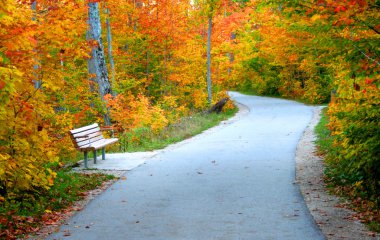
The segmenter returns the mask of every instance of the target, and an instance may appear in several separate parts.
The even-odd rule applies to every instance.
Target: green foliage
[[[288,98],[298,99],[310,103],[328,103],[330,93],[337,84],[339,76],[348,70],[355,72],[367,71],[367,75],[377,72],[379,61],[379,50],[378,31],[374,19],[379,17],[379,13],[365,1],[352,1],[335,5],[330,1],[323,6],[315,0],[307,3],[299,1],[275,1],[260,1],[253,4],[255,10],[251,12],[249,16],[252,23],[248,26],[246,24],[238,35],[239,45],[235,48],[237,61],[234,66],[238,70],[236,81],[233,86],[240,90],[254,92],[265,95],[278,95]]]
[[[369,223],[368,226],[370,230],[378,233],[380,232],[380,223],[373,221]]]
[[[380,101],[378,97],[378,86],[379,82],[378,78],[355,78],[356,89],[351,87],[354,81],[350,80],[342,82],[338,91],[338,97],[331,103],[327,112],[329,120],[327,123],[327,116],[324,116],[316,129],[319,136],[318,144],[323,153],[327,153],[326,160],[326,174],[330,182],[339,186],[349,187],[352,191],[350,194],[354,197],[358,197],[365,198],[375,203],[379,208],[380,190],[380,122],[379,118],[380,114]],[[327,130],[325,126],[330,127]]]
[[[379,118],[380,114],[380,101],[378,97],[378,88],[374,82],[367,84],[363,82],[359,85],[363,90],[359,91],[350,89],[347,85],[342,85],[338,92],[341,97],[337,98],[336,102],[330,106],[329,112],[330,120],[329,124],[334,140],[335,154],[329,157],[327,163],[327,175],[335,182],[342,185],[351,185],[355,187],[356,192],[361,194],[365,193],[369,199],[378,201],[380,196],[380,122]]]
[[[380,220],[379,171],[378,173],[379,165],[379,120],[372,117],[378,114],[378,104],[372,104],[366,105],[362,100],[360,105],[354,104],[348,99],[335,98],[333,102],[328,109],[323,110],[321,119],[315,130],[318,138],[316,142],[318,147],[319,153],[325,155],[325,169],[326,181],[328,185],[337,195],[351,199],[350,207],[354,210],[358,212],[360,217],[363,222],[367,223],[369,228],[373,231],[379,232]]]

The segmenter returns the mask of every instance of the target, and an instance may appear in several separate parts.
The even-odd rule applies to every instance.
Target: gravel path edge
[[[300,188],[302,194],[309,210],[319,227],[328,240],[343,239],[380,240],[380,236],[368,230],[364,224],[353,218],[354,211],[337,206],[343,201],[335,196],[329,194],[324,183],[323,176],[324,167],[323,158],[315,154],[316,148],[314,141],[317,139],[314,130],[320,119],[323,107],[314,107],[312,119],[305,131],[298,144],[296,154],[296,181]]]

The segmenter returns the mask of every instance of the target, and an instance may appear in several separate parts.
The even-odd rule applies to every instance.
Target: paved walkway
[[[258,239],[324,239],[307,209],[295,181],[295,152],[298,141],[312,116],[312,108],[296,102],[278,99],[248,96],[232,93],[234,100],[246,106],[246,113],[198,136],[160,151],[148,153],[136,153],[137,159],[145,158],[145,164],[140,160],[135,160],[138,167],[126,173],[127,179],[119,181],[97,198],[89,203],[87,207],[76,215],[56,234],[49,237],[51,239],[158,239],[166,240],[171,239]],[[111,165],[112,159],[130,164],[131,160],[123,159],[122,155],[116,156],[109,155],[108,159],[98,164],[99,168],[107,169],[106,165]]]

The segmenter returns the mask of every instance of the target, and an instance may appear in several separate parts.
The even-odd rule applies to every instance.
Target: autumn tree
[[[61,144],[67,141],[63,136],[65,129],[71,125],[71,120],[65,112],[58,113],[56,107],[62,105],[68,98],[60,98],[69,76],[70,72],[63,69],[62,62],[64,55],[69,58],[81,56],[81,51],[76,50],[82,46],[77,38],[80,34],[76,31],[67,32],[81,14],[82,9],[70,2],[64,1],[53,3],[43,0],[36,2],[22,2],[6,1],[1,6],[0,22],[1,26],[0,47],[0,69],[1,79],[0,143],[1,154],[0,163],[0,185],[2,196],[21,192],[48,188],[53,182],[55,174],[48,167],[57,162]],[[37,78],[40,87],[36,88],[34,83]],[[59,18],[64,15],[72,17]],[[79,30],[82,24],[77,24]],[[74,45],[76,52],[72,50]]]

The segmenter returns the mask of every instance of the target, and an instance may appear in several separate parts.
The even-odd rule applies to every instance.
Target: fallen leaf
[[[368,236],[372,237],[376,237],[376,233],[374,232],[370,232],[369,231]]]

